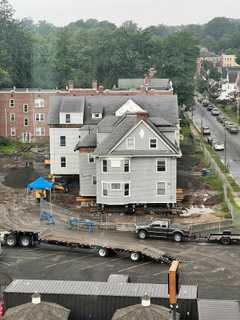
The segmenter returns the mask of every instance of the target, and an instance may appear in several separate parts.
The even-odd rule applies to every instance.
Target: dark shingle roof
[[[139,79],[141,78],[137,79],[118,79],[118,89],[126,90],[133,89],[140,89],[144,84],[144,79]],[[165,90],[169,90],[171,86],[170,87],[170,83],[169,79],[152,78],[154,79],[149,79],[149,87],[153,89]]]
[[[88,134],[82,139],[80,139],[76,146],[74,150],[75,151],[82,147],[96,147],[97,143],[97,139],[96,132],[95,130],[92,132],[91,132]]]
[[[164,284],[136,283],[122,283],[122,285],[113,282],[79,281],[46,280],[33,280],[17,279],[12,282],[5,290],[6,293],[14,292],[29,293],[31,294],[37,292],[40,294],[58,294],[81,295],[88,295],[97,296],[101,295],[106,296],[121,296],[144,297],[146,291],[151,298],[158,297],[168,298],[168,286]],[[188,286],[182,285],[180,289],[179,299],[197,299],[197,286]]]
[[[44,319],[49,320],[66,320],[68,319],[70,314],[70,310],[63,307],[57,304],[53,303],[46,302],[42,302],[38,304],[28,303],[14,307],[8,309],[5,314],[2,320],[40,320]]]
[[[198,319],[201,320],[216,320],[214,319],[221,320],[239,320],[240,318],[240,308],[239,303],[238,301],[226,300],[208,300],[200,299],[202,300],[198,300]]]
[[[79,97],[65,96],[61,98],[60,110],[58,111],[62,112],[67,113],[65,112],[76,113],[83,113],[84,111],[84,97]]]

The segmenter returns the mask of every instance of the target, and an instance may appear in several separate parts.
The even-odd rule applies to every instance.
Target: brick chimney
[[[68,88],[69,90],[73,90],[74,88],[74,81],[73,80],[69,80],[68,83]]]
[[[96,90],[97,92],[98,86],[97,80],[92,80],[92,89]]]
[[[140,112],[138,112],[136,113],[137,119],[147,120],[149,116],[148,112],[144,111]]]

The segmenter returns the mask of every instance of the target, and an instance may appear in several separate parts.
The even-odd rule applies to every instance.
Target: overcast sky
[[[35,21],[42,20],[46,20],[58,26],[62,26],[76,20],[94,18],[100,20],[107,20],[119,25],[124,21],[131,20],[138,23],[142,27],[161,24],[161,23],[171,25],[195,23],[204,23],[217,16],[225,16],[233,18],[240,18],[240,0],[119,0],[29,0],[9,0],[15,9],[17,18],[32,17]]]

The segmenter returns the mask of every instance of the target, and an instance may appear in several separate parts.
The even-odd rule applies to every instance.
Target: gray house
[[[80,197],[96,197],[96,203],[103,205],[125,205],[172,204],[176,204],[176,174],[177,158],[181,157],[181,152],[179,148],[179,123],[177,97],[173,95],[167,96],[135,96],[130,98],[125,96],[85,97],[85,107],[84,124],[79,130],[80,139],[74,150],[79,152]]]

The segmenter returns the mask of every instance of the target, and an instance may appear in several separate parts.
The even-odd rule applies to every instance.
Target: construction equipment
[[[179,272],[178,270],[180,262],[176,260],[173,260],[169,269],[168,276],[168,287],[169,303],[172,308],[173,312],[173,320],[176,320],[177,299],[177,295],[178,295],[180,289],[179,280]]]

